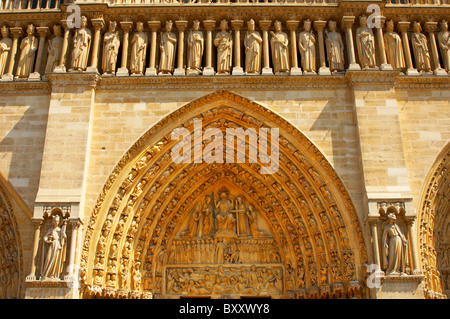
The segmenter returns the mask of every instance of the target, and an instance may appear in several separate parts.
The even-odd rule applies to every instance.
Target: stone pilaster
[[[176,26],[178,30],[178,43],[177,50],[178,48],[177,56],[178,54],[177,61],[177,67],[174,71],[174,75],[186,75],[186,71],[184,67],[184,49],[185,47],[184,34],[188,24],[188,21],[182,20],[178,20],[180,21],[175,21]]]
[[[129,33],[131,30],[133,26],[133,22],[129,21],[121,21],[120,24],[123,31],[123,40],[122,51],[121,66],[117,71],[116,76],[127,76],[129,75],[129,71],[127,67],[128,63],[128,55],[129,37]]]
[[[149,66],[146,70],[145,75],[148,76],[156,76],[157,74],[156,65],[156,61],[157,39],[157,31],[159,30],[160,26],[160,21],[148,21],[148,24],[151,31],[150,39],[150,51]]]
[[[213,42],[212,37],[212,31],[214,30],[216,22],[215,20],[204,20],[203,23],[206,30],[206,60],[205,67],[203,71],[203,75],[214,75],[215,73],[214,68],[212,65],[212,47],[213,49],[212,42]]]
[[[302,71],[300,67],[298,65],[298,54],[296,30],[298,28],[299,22],[298,20],[290,20],[286,22],[287,27],[290,32],[291,54],[291,64],[290,75],[302,75]]]
[[[231,23],[232,28],[234,31],[235,38],[234,39],[234,66],[232,71],[232,75],[244,75],[244,72],[241,63],[241,44],[240,31],[243,25],[244,21],[242,20],[232,20]]]
[[[354,23],[355,17],[353,16],[343,16],[341,22],[341,28],[346,31],[345,32],[346,42],[346,46],[349,63],[348,70],[360,70],[361,68],[359,64],[356,61],[354,45],[352,28]]]
[[[259,20],[259,25],[262,31],[263,35],[263,62],[262,75],[271,75],[273,74],[273,70],[270,66],[270,55],[269,51],[270,51],[269,45],[268,31],[272,22],[269,20]]]
[[[94,35],[93,43],[92,47],[91,64],[87,69],[87,72],[92,72],[99,73],[98,68],[98,60],[100,44],[101,32],[104,29],[105,25],[103,18],[96,18],[91,20],[95,30]]]

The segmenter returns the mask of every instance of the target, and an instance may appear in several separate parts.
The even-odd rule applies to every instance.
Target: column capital
[[[408,21],[401,21],[397,23],[397,29],[401,32],[407,32],[410,26],[410,22]]]
[[[351,28],[353,26],[355,18],[355,16],[343,16],[341,20],[341,28],[346,29]]]
[[[178,20],[180,21],[175,21],[176,26],[179,31],[185,31],[188,25],[188,21],[184,20]]]
[[[264,31],[268,31],[268,30],[270,27],[272,23],[272,21],[270,20],[260,20],[259,23],[260,28]]]
[[[293,31],[294,31],[298,28],[299,22],[298,20],[288,20],[287,22],[286,20],[286,25],[288,29],[288,30]]]
[[[428,21],[430,22],[425,22],[424,26],[424,30],[428,33],[433,33],[437,31],[438,27],[438,22],[434,22]]]
[[[94,26],[95,30],[103,29],[105,27],[105,23],[103,18],[94,18],[96,19],[91,19],[92,25]]]
[[[204,26],[207,31],[211,31],[215,28],[216,22],[215,20],[204,20],[203,23]]]
[[[236,31],[236,30],[240,30],[243,25],[244,21],[242,20],[231,20],[231,25],[232,29]]]
[[[319,21],[314,21],[313,24],[315,30],[319,32],[323,31],[325,27],[327,22],[322,20],[317,20]]]
[[[148,21],[149,28],[153,31],[155,31],[159,30],[161,22],[159,21]]]
[[[35,228],[36,229],[40,229],[44,223],[44,222],[43,218],[32,218],[31,220]]]
[[[22,28],[20,27],[10,27],[10,31],[13,36],[13,37],[17,38],[22,36],[23,34],[24,33]]]
[[[133,22],[131,21],[122,21],[121,20],[120,25],[123,31],[129,32],[133,27]]]
[[[41,26],[40,27],[36,27],[37,33],[38,33],[40,37],[46,37],[49,33],[49,27]]]

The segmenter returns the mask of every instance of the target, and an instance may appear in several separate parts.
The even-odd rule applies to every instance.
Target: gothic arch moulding
[[[241,296],[270,296],[276,298],[317,298],[351,296],[361,293],[363,277],[361,265],[367,262],[367,254],[357,216],[345,187],[325,157],[303,134],[282,118],[258,104],[230,92],[218,91],[183,106],[166,117],[144,134],[121,159],[107,181],[88,222],[82,253],[81,274],[84,297],[145,298],[175,298],[194,295],[237,298]],[[178,142],[170,137],[175,128],[185,128],[192,133],[188,143],[198,133],[206,134],[209,128],[216,128],[223,132],[228,128],[241,128],[246,131],[279,128],[279,168],[274,174],[262,174],[261,163],[253,163],[249,158],[251,150],[262,146],[260,140],[249,137],[247,147],[243,148],[233,143],[233,150],[246,159],[238,163],[209,163],[194,160],[176,164],[171,157],[171,151]],[[201,143],[204,154],[211,143]],[[194,128],[200,119],[202,124],[201,129]]]
[[[31,214],[25,206],[13,188],[0,171],[0,299],[24,298],[24,288],[25,277],[23,261],[23,254],[22,245],[19,228],[16,218],[15,208],[21,207],[31,219]],[[22,203],[18,204],[19,200]]]
[[[419,239],[422,270],[425,276],[424,290],[427,298],[448,298],[450,295],[450,142],[448,142],[435,160],[424,182],[424,188],[422,191],[421,204],[418,218],[419,224]]]

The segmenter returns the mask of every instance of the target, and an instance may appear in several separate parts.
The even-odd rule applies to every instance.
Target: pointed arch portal
[[[357,216],[345,187],[329,163],[313,143],[288,122],[264,107],[230,92],[218,91],[185,105],[163,119],[142,136],[121,159],[107,181],[93,211],[86,231],[81,263],[81,274],[85,297],[144,298],[179,298],[185,296],[206,296],[214,298],[253,296],[269,296],[275,298],[323,298],[359,294],[362,286],[361,265],[367,262],[367,256]],[[192,160],[176,164],[171,157],[171,151],[178,142],[170,137],[175,128],[184,128],[191,132],[191,143],[194,138],[194,121],[202,120],[202,134],[210,127],[226,133],[226,128],[261,129],[279,129],[279,168],[274,174],[261,174],[261,162],[253,163],[248,159],[251,149],[260,147],[258,139],[248,138],[247,148],[237,146],[233,149],[246,157],[244,163],[209,163]],[[208,147],[208,142],[203,141],[202,148]]]

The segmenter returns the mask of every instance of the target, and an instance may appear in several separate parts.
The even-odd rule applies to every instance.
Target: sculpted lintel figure
[[[326,47],[328,60],[330,71],[334,73],[336,72],[340,72],[344,71],[344,45],[340,33],[336,32],[336,25],[337,25],[336,21],[330,20],[328,23],[329,31],[325,31],[326,33]]]
[[[50,41],[49,39],[48,52],[48,56],[45,71],[45,73],[49,73],[53,72],[54,68],[59,64],[63,42],[63,38],[61,36],[61,26],[59,25],[54,25],[53,27],[53,31],[55,36]]]
[[[71,69],[68,71],[82,71],[86,70],[91,41],[92,35],[90,30],[86,28],[87,26],[87,19],[84,15],[81,18],[81,28],[76,30],[73,39],[73,43],[72,58]]]
[[[148,42],[148,38],[147,33],[142,30],[144,30],[144,26],[142,22],[137,22],[136,25],[137,32],[135,32],[131,40],[132,50],[131,48],[130,70],[132,75],[139,75],[143,74],[144,70],[146,54]]]
[[[401,70],[405,68],[405,62],[402,43],[400,36],[394,30],[394,23],[392,20],[388,20],[386,27],[386,32],[384,35],[385,49],[388,63],[395,69]]]
[[[375,41],[372,29],[367,26],[367,16],[363,15],[359,17],[360,22],[360,26],[356,32],[356,41],[361,68],[377,68],[375,54]]]
[[[214,40],[214,44],[217,48],[217,73],[222,74],[230,74],[231,70],[232,62],[232,50],[233,42],[231,32],[227,32],[228,24],[227,20],[221,20],[220,27],[221,31],[217,33]]]
[[[308,19],[304,21],[304,31],[300,33],[299,38],[299,48],[301,55],[301,60],[303,71],[307,73],[311,73],[316,74],[316,48],[315,50],[316,39],[311,29],[311,21]]]
[[[253,19],[252,19],[247,22],[248,27],[248,31],[246,33],[244,41],[245,51],[246,56],[245,63],[245,74],[260,74],[261,64],[261,51],[262,39],[260,33],[257,31],[255,31],[255,23]]]
[[[114,21],[110,21],[109,32],[106,32],[104,36],[103,48],[103,52],[102,67],[104,74],[115,74],[117,58],[120,45],[119,35],[116,29],[117,23]]]
[[[195,74],[197,75],[202,73],[200,69],[201,69],[201,65],[204,49],[204,39],[203,34],[200,30],[200,21],[196,20],[193,23],[193,30],[191,30],[188,36],[188,49],[187,70],[187,74]]]
[[[447,72],[450,72],[450,33],[448,30],[448,23],[445,19],[440,22],[441,30],[437,36],[439,48],[440,50],[442,59],[444,63],[444,67]],[[0,74],[1,76],[1,71]]]
[[[16,72],[16,78],[28,78],[28,77],[32,71],[35,57],[35,53],[38,47],[38,39],[34,35],[34,25],[30,24],[27,28],[27,36],[22,39],[20,46],[21,51],[19,59],[18,66]]]
[[[160,71],[159,74],[172,74],[176,49],[177,40],[176,35],[172,31],[173,23],[170,19],[166,23],[165,32],[161,34],[160,47],[160,62],[159,67]]]
[[[42,279],[59,279],[62,272],[65,260],[66,250],[66,235],[65,231],[66,227],[65,221],[61,227],[61,215],[53,215],[52,220],[52,226],[48,231],[43,238],[44,244],[44,262],[42,272]]]
[[[4,24],[1,29],[2,36],[2,40],[0,42],[0,77],[4,74],[9,53],[11,49],[12,43],[12,39],[9,38],[9,31],[8,29]]]
[[[414,32],[412,35],[411,39],[417,70],[420,72],[431,73],[431,59],[430,54],[427,43],[427,39],[425,35],[421,33],[422,29],[419,22],[414,22]]]
[[[289,50],[288,46],[289,42],[287,34],[281,31],[282,27],[281,21],[276,20],[274,24],[275,28],[275,32],[270,31],[272,36],[271,38],[272,58],[274,70],[275,74],[279,74],[283,73],[288,74],[289,72]]]
[[[396,217],[394,213],[388,214],[386,224],[384,225],[382,237],[382,251],[384,268],[386,272],[386,275],[397,275],[404,274],[405,270],[407,254],[407,241],[396,222]]]

